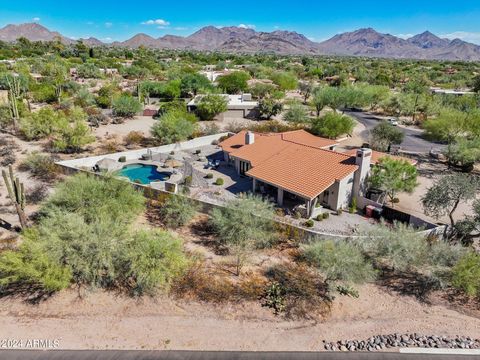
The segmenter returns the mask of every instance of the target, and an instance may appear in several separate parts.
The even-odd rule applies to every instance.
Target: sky
[[[14,23],[37,22],[68,37],[75,38],[94,36],[103,41],[125,40],[140,32],[156,37],[171,34],[186,36],[207,25],[220,26],[236,26],[251,27],[258,31],[292,30],[301,33],[315,41],[323,41],[338,33],[369,27],[381,32],[388,33],[406,38],[412,35],[428,30],[442,37],[456,38],[480,44],[480,0],[402,0],[384,0],[380,1],[362,0],[325,1],[305,0],[265,0],[210,1],[206,0],[163,1],[88,0],[77,1],[49,0],[20,0],[14,1],[0,0],[0,27]]]

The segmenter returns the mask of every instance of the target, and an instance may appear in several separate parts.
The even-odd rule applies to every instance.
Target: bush
[[[217,115],[226,111],[227,111],[227,107],[228,101],[224,96],[220,95],[212,94],[202,96],[197,105],[197,113],[200,119],[205,120],[211,120]]]
[[[265,289],[264,298],[264,305],[269,306],[273,300],[277,302],[279,312],[283,311],[284,315],[288,318],[297,319],[314,319],[325,315],[330,311],[331,299],[328,292],[328,287],[319,276],[303,265],[291,264],[280,264],[269,268],[266,272],[266,276],[270,281],[270,285]],[[272,290],[272,284],[275,284],[275,296],[268,295]]]
[[[142,143],[145,139],[145,138],[141,132],[139,131],[131,131],[124,137],[124,141],[127,146],[130,145],[138,145]]]
[[[212,179],[214,177],[213,173],[208,173],[206,176],[207,179]]]
[[[297,219],[301,219],[302,215],[300,211],[299,212],[298,210],[293,213],[293,218],[299,220]]]
[[[221,186],[224,185],[224,179],[222,178],[217,178],[215,182],[215,185]]]
[[[160,209],[160,214],[162,218],[162,222],[167,226],[171,228],[175,228],[183,226],[189,222],[194,216],[196,212],[196,206],[194,202],[188,198],[182,196],[170,195],[163,203]]]
[[[162,115],[160,117],[151,128],[151,135],[163,144],[169,144],[186,140],[194,135],[197,130],[197,119],[195,115],[187,112],[183,109],[170,109]]]
[[[480,255],[473,252],[469,252],[469,253],[462,257],[454,267],[452,271],[452,277],[451,281],[453,286],[465,292],[469,296],[475,297],[480,297]]]
[[[126,156],[120,156],[118,160],[118,161],[122,163],[126,162]]]
[[[311,131],[313,134],[333,139],[346,134],[350,136],[355,126],[355,123],[350,117],[332,112],[328,112],[325,116],[315,119],[312,122]]]
[[[24,284],[40,288],[48,292],[57,291],[68,287],[70,283],[72,276],[71,272],[69,268],[61,265],[51,258],[50,254],[44,250],[40,244],[27,239],[23,241],[18,250],[10,250],[0,253],[0,287],[6,287],[17,284]]]
[[[340,216],[343,214],[343,211],[340,207],[339,209],[337,209],[336,213],[339,217]]]
[[[190,187],[192,184],[193,179],[192,176],[186,176],[184,180],[184,184],[186,187]]]
[[[54,160],[51,156],[42,154],[38,152],[31,152],[20,165],[19,169],[22,171],[30,171],[33,176],[40,179],[44,181],[51,181],[57,178],[59,172]]]
[[[273,219],[275,214],[272,204],[258,197],[250,195],[247,195],[231,201],[223,208],[214,208],[212,212],[210,221],[212,226],[222,245],[226,246],[230,253],[236,257],[237,275],[250,252],[257,248],[271,245],[274,239],[274,226]]]
[[[360,250],[349,242],[344,240],[335,241],[319,239],[315,243],[308,245],[302,247],[302,257],[311,265],[317,268],[325,277],[327,281],[339,281],[349,283],[362,283],[375,279],[375,273],[373,267],[365,258]]]
[[[318,214],[316,218],[317,221],[323,221],[324,217],[323,218],[323,214]]]
[[[113,113],[116,116],[126,118],[130,118],[132,117],[141,110],[141,105],[136,98],[126,94],[122,94],[122,95],[115,99],[114,100],[112,105]]]
[[[322,214],[323,219],[328,219],[330,214],[327,212],[326,212]]]
[[[26,199],[27,203],[32,204],[37,204],[43,201],[47,196],[48,192],[48,187],[43,184],[39,184],[34,187],[35,188],[29,189],[27,189],[26,194]]]
[[[303,225],[310,228],[314,226],[314,221],[311,219],[307,220],[306,223],[305,221]]]

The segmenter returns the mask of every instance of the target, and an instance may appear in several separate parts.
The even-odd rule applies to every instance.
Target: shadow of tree
[[[38,304],[50,298],[56,291],[47,291],[40,286],[36,285],[28,284],[15,283],[4,287],[0,287],[0,298],[12,298],[19,299],[26,302],[30,304]]]
[[[438,289],[438,283],[430,278],[421,274],[410,272],[401,272],[388,268],[382,268],[378,278],[376,284],[396,293],[402,295],[415,297],[417,300],[429,304],[428,296],[432,293],[431,292]]]
[[[193,242],[197,244],[200,244],[210,249],[217,255],[228,255],[228,249],[219,242],[215,235],[214,230],[212,226],[207,219],[202,219],[202,220],[195,222],[190,225],[190,230],[195,239]]]

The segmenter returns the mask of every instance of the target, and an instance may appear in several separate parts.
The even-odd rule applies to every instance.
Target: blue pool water
[[[169,179],[171,174],[168,172],[161,172],[157,171],[157,167],[152,165],[134,164],[124,166],[117,175],[129,178],[133,182],[139,182],[142,184],[148,184],[154,181],[165,181]]]

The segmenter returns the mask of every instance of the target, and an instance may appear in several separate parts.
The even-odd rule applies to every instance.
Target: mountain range
[[[342,33],[322,42],[315,42],[296,32],[279,30],[271,32],[259,32],[252,29],[241,27],[221,27],[207,26],[186,37],[170,35],[155,38],[143,33],[138,34],[124,41],[105,44],[101,41],[93,37],[82,39],[84,43],[90,46],[99,46],[103,45],[134,48],[141,46],[163,49],[187,49],[205,51],[216,51],[240,53],[254,53],[267,52],[281,54],[344,55],[349,56],[449,60],[480,61],[480,46],[457,39],[451,40],[439,37],[427,31],[407,39],[400,38],[393,35],[380,33],[371,28],[366,28],[351,32]],[[20,37],[24,37],[32,41],[50,41],[58,38],[65,43],[71,43],[75,41],[57,32],[51,31],[38,23],[27,23],[17,25],[11,24],[0,29],[0,41],[12,42]]]

